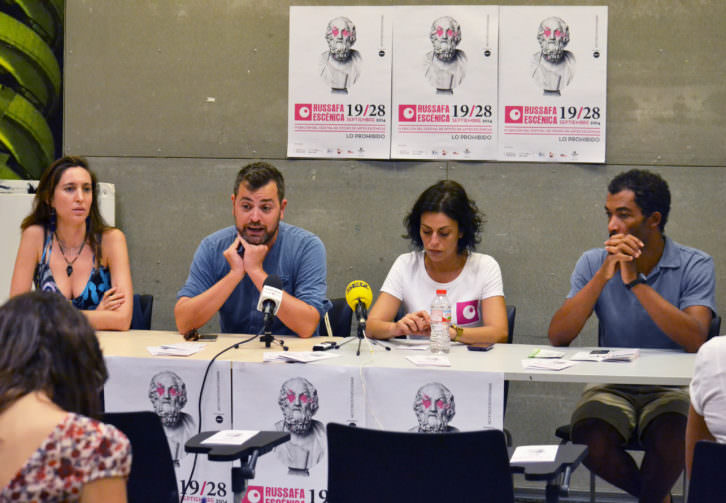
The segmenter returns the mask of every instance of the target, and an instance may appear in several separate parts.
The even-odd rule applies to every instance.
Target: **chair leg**
[[[595,479],[596,477],[593,471],[590,471],[590,501],[591,503],[595,503],[596,501],[596,483]]]

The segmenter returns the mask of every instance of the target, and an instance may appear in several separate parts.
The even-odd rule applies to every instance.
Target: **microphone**
[[[269,333],[273,317],[275,316],[279,309],[282,299],[282,290],[283,284],[279,276],[275,275],[269,275],[264,281],[262,290],[258,301],[257,310],[264,312],[264,328],[266,333]]]
[[[346,288],[346,301],[355,314],[359,324],[361,327],[365,327],[367,315],[367,310],[372,301],[372,292],[370,286],[365,281],[351,281]]]

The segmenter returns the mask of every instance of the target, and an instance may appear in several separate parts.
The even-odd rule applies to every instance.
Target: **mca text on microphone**
[[[366,282],[362,281],[352,281],[348,286],[346,290],[349,292],[351,290],[355,288],[368,288],[369,286]]]

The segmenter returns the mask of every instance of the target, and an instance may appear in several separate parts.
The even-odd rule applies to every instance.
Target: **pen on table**
[[[388,351],[392,350],[390,349],[392,348],[388,345],[380,341],[375,339],[371,339],[372,343],[376,345],[379,345],[383,347]]]

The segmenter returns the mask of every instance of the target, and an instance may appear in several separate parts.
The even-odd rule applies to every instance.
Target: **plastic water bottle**
[[[436,295],[431,305],[431,320],[430,343],[430,349],[431,353],[448,353],[450,350],[450,342],[449,329],[451,322],[451,305],[447,296],[447,290],[436,290]]]

